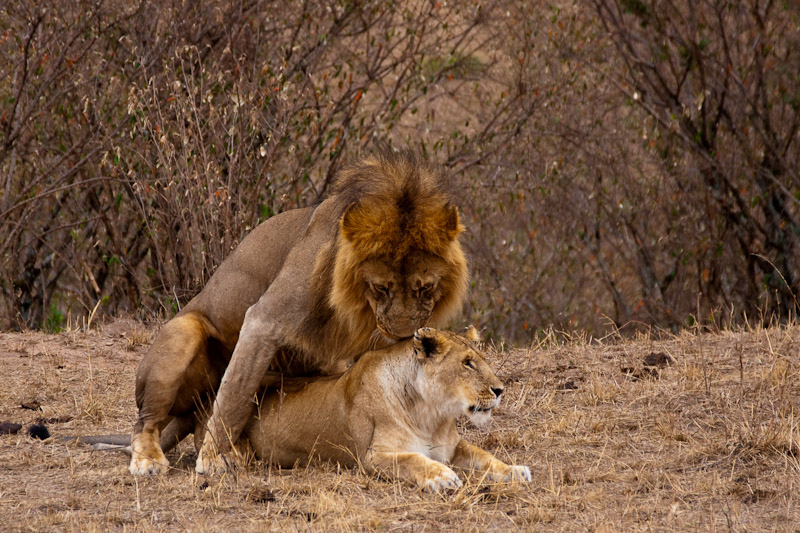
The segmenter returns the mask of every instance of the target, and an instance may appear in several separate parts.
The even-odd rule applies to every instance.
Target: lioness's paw
[[[422,484],[422,489],[427,492],[441,492],[447,490],[452,490],[460,488],[462,486],[462,482],[454,471],[449,468],[445,467],[436,476],[425,479]]]
[[[510,465],[510,471],[505,477],[504,481],[521,481],[530,482],[532,479],[531,473],[529,467],[521,465]]]
[[[129,466],[129,470],[132,475],[156,475],[165,473],[169,466],[169,462],[162,452],[159,457],[153,458],[147,457],[142,454],[132,453],[132,458]]]

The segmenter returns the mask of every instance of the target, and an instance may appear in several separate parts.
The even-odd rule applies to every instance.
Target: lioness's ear
[[[480,333],[474,325],[470,325],[465,328],[463,335],[468,339],[474,342],[480,342],[481,338]]]
[[[419,328],[415,333],[413,337],[413,345],[414,351],[420,361],[438,354],[439,348],[435,330],[425,327],[427,328]]]

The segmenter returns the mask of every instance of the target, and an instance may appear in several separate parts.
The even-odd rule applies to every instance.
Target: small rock
[[[561,386],[556,389],[560,391],[565,391],[576,390],[578,389],[578,385],[570,378],[565,381]]]
[[[22,427],[23,425],[10,422],[4,421],[0,423],[0,435],[16,434]]]
[[[666,353],[662,352],[654,352],[649,354],[643,358],[643,365],[651,367],[664,367],[673,364],[675,361],[673,357]]]
[[[42,440],[46,440],[51,436],[46,426],[37,424],[32,424],[27,430],[27,434],[32,438],[36,438]]]
[[[65,423],[73,420],[73,416],[67,415],[58,416],[43,418],[36,418],[35,423],[43,425],[46,424],[52,424]]]
[[[36,410],[41,410],[41,406],[38,400],[34,399],[30,400],[21,402],[20,406],[25,409]]]
[[[249,493],[246,499],[255,503],[264,503],[277,501],[274,492],[267,488],[253,488]]]

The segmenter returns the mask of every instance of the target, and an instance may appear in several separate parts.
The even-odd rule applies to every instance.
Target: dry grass
[[[530,485],[484,485],[470,478],[462,489],[448,496],[428,495],[354,471],[322,463],[291,471],[271,471],[259,463],[236,475],[207,479],[193,474],[194,449],[186,442],[171,459],[174,467],[167,477],[137,480],[127,473],[127,458],[111,452],[89,452],[79,446],[36,441],[22,435],[0,436],[0,522],[5,530],[180,530],[379,531],[592,530],[596,531],[793,530],[800,521],[796,494],[800,485],[800,428],[794,409],[800,399],[800,327],[698,335],[687,333],[665,340],[648,338],[598,343],[576,342],[501,353],[493,361],[507,387],[507,396],[489,430],[463,429],[470,439],[507,460],[530,465],[535,478]],[[38,334],[0,334],[0,359],[4,373],[0,396],[0,419],[26,423],[45,417],[53,433],[62,435],[129,431],[134,417],[133,382],[136,366],[149,339],[149,330],[133,322],[118,322],[87,333]],[[42,411],[22,410],[19,403],[36,399]],[[657,366],[645,366],[644,359],[650,355]]]

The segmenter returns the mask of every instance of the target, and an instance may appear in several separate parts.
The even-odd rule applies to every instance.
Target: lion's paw
[[[156,475],[165,473],[169,467],[169,462],[158,444],[156,438],[150,433],[133,434],[131,446],[131,461],[129,467],[130,473],[134,475]]]
[[[198,454],[195,467],[195,471],[200,474],[215,475],[224,473],[233,470],[236,462],[233,454],[218,453],[215,451],[209,451],[204,445]]]
[[[518,465],[511,465],[509,473],[505,477],[504,481],[519,481],[530,482],[532,478],[530,470],[528,466]]]
[[[422,485],[422,489],[427,492],[441,492],[447,490],[452,490],[460,488],[462,486],[462,482],[455,472],[449,468],[445,467],[436,476],[425,479]]]
[[[169,460],[164,456],[163,452],[154,458],[148,457],[143,454],[132,452],[132,458],[129,466],[129,470],[132,475],[157,475],[165,473],[169,467]]]

